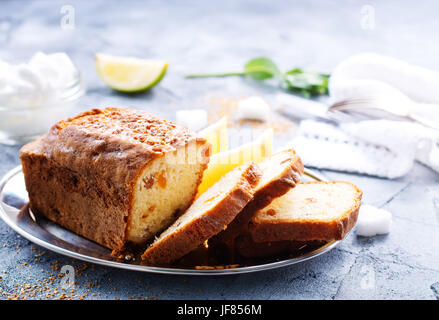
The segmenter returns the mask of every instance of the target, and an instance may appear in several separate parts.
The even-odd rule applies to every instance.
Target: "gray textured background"
[[[66,51],[81,70],[89,90],[80,103],[83,108],[112,105],[144,108],[164,117],[172,119],[177,108],[206,107],[204,101],[211,96],[239,97],[254,94],[271,94],[266,89],[249,84],[239,79],[184,80],[183,75],[189,72],[239,69],[247,59],[261,55],[272,57],[283,69],[296,66],[328,72],[342,59],[363,51],[374,51],[400,58],[424,66],[439,69],[438,4],[434,1],[403,2],[399,1],[257,1],[221,1],[221,6],[212,1],[112,1],[32,1],[0,1],[0,58],[13,61],[26,60],[38,49],[48,52]],[[407,177],[390,181],[369,177],[322,171],[329,179],[345,179],[357,184],[364,192],[364,201],[390,210],[394,217],[390,235],[371,238],[357,237],[353,231],[338,248],[325,255],[299,265],[266,272],[224,277],[188,277],[155,275],[124,271],[95,266],[66,258],[31,244],[0,222],[0,297],[4,299],[16,297],[31,298],[139,299],[144,298],[172,299],[177,298],[202,299],[224,298],[239,299],[397,299],[439,299],[439,175],[419,164]],[[149,93],[132,97],[114,93],[99,80],[94,70],[93,56],[97,52],[168,59],[170,63],[168,74],[159,86]],[[0,176],[19,164],[17,147],[0,146]],[[63,291],[60,287],[59,268],[67,263],[77,268],[75,291]],[[60,27],[61,7],[66,4],[74,5],[77,23],[74,30],[64,30]],[[374,30],[363,30],[361,26],[363,4],[372,4],[375,9],[376,24]]]

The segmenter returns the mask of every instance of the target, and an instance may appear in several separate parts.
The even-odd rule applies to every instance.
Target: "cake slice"
[[[250,162],[231,171],[205,192],[199,196],[184,214],[179,217],[177,221],[161,234],[142,255],[142,259],[149,265],[164,265],[169,264],[182,257],[198,247],[211,237],[217,234],[225,228],[245,206],[253,197],[255,187],[261,175],[259,168],[254,162]]]
[[[26,186],[32,211],[45,217],[76,233],[111,249],[120,250],[127,244],[142,245],[175,221],[178,215],[189,207],[193,200],[209,158],[209,145],[206,141],[190,131],[169,121],[161,119],[146,112],[138,110],[117,108],[89,110],[73,118],[56,123],[47,134],[22,148],[20,154]]]
[[[281,197],[273,200],[270,205],[260,210],[256,211],[249,224],[249,231],[254,241],[259,242],[265,242],[289,240],[301,241],[316,240],[340,240],[349,232],[356,223],[361,202],[362,192],[353,184],[346,182],[311,182],[307,183],[301,183]]]
[[[260,163],[258,165],[262,172],[262,176],[255,189],[255,194],[253,200],[249,202],[246,206],[227,227],[227,228],[212,239],[212,241],[231,242],[240,234],[246,233],[249,221],[257,210],[261,209],[270,204],[272,200],[283,195],[296,185],[299,181],[304,169],[303,165],[299,156],[291,148],[277,153]]]

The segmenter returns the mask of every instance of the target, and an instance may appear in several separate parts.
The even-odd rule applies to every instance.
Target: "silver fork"
[[[329,118],[338,122],[348,122],[375,119],[380,119],[406,121],[418,123],[430,128],[439,130],[439,121],[432,120],[418,113],[413,112],[413,109],[434,112],[439,120],[439,105],[426,104],[416,103],[408,99],[403,99],[390,96],[371,96],[369,97],[352,98],[337,102],[330,106],[327,112]]]

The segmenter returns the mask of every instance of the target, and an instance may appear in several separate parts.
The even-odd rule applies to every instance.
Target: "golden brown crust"
[[[234,186],[218,204],[202,215],[194,219],[183,228],[178,229],[159,241],[154,243],[143,253],[142,258],[148,265],[166,265],[171,263],[193,250],[210,238],[224,229],[252,198],[254,193],[254,188],[258,181],[261,175],[259,169],[255,163],[250,163],[247,168],[243,171],[240,178]]]
[[[289,161],[289,165],[285,167],[282,173],[267,184],[256,191],[253,200],[249,202],[246,206],[227,227],[226,229],[210,240],[212,241],[229,242],[233,241],[236,237],[245,233],[248,231],[248,225],[255,212],[267,206],[275,199],[287,193],[290,189],[295,187],[304,171],[304,167],[300,158],[293,150],[288,150],[291,152],[291,156],[287,160]]]
[[[115,108],[107,108],[103,110],[93,109],[68,120],[57,122],[48,133],[35,141],[24,146],[20,151],[26,185],[29,195],[31,208],[72,231],[112,249],[119,249],[125,244],[127,223],[132,205],[134,184],[144,168],[153,160],[186,145],[194,140],[201,145],[208,143],[203,139],[198,137],[187,129],[139,110]]]
[[[354,226],[357,220],[359,210],[361,203],[362,191],[358,189],[355,185],[348,183],[356,189],[356,196],[353,206],[339,218],[329,222],[317,221],[310,219],[306,221],[293,221],[289,222],[277,221],[259,221],[256,219],[252,219],[249,225],[249,231],[252,237],[255,242],[264,242],[290,240],[304,241],[313,240],[342,240],[346,235]],[[340,183],[338,180],[331,182],[309,182],[306,184],[315,183]]]

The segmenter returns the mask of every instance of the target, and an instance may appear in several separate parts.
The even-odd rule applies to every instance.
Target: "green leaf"
[[[328,83],[329,75],[312,72],[306,72],[298,68],[287,71],[282,78],[282,86],[288,90],[301,94],[306,97],[309,97],[328,93]]]
[[[285,89],[301,95],[308,98],[314,96],[328,94],[328,81],[330,76],[331,75],[305,71],[300,68],[295,68],[283,73],[279,69],[275,63],[271,59],[264,57],[258,57],[248,61],[245,66],[243,71],[239,72],[213,73],[191,74],[185,76],[188,78],[215,77],[244,76],[250,77],[256,80],[261,81],[276,77],[279,82],[279,86]]]
[[[271,78],[275,76],[281,74],[277,66],[271,59],[263,57],[259,57],[250,60],[245,64],[244,71],[245,75],[249,76],[255,79],[260,81]]]
[[[303,73],[303,70],[299,68],[295,68],[295,69],[290,70],[284,73],[287,74],[298,74]]]

